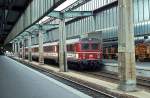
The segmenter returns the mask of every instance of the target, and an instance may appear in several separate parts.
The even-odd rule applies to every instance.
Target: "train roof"
[[[99,42],[99,39],[95,38],[83,38],[79,40],[81,41],[79,42],[90,42],[88,41],[95,42]]]

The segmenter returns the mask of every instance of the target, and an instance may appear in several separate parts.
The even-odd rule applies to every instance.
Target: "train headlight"
[[[79,57],[79,54],[76,54],[76,59],[80,58]]]

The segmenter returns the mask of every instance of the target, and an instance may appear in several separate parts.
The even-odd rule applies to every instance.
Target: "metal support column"
[[[22,40],[22,59],[25,59],[25,48],[24,37]]]
[[[17,42],[13,43],[15,44],[15,52],[14,54],[17,58]]]
[[[15,50],[15,42],[13,42],[12,45],[12,52],[14,56]]]
[[[68,68],[67,63],[67,56],[66,43],[66,37],[65,24],[65,20],[64,19],[60,19],[59,28],[59,63],[60,71],[65,72],[67,72]]]
[[[100,55],[99,53],[100,59],[101,61],[103,58],[103,54],[102,56],[103,52],[103,35],[102,31],[98,31],[99,35],[99,39],[100,47],[99,45],[100,51]]]
[[[118,30],[119,28],[118,37],[118,51],[119,55],[118,58],[118,62],[120,74],[120,82],[119,89],[123,90],[124,91],[135,91],[136,89],[136,73],[135,54],[134,39],[134,35],[133,18],[133,0],[118,0],[119,6],[119,25]]]
[[[32,52],[31,43],[32,35],[30,33],[28,36],[28,59],[31,63],[32,59]]]
[[[20,56],[20,41],[18,39],[18,59]]]
[[[44,54],[43,49],[43,33],[40,27],[39,33],[39,37],[38,35],[39,39],[39,64],[42,64],[40,65],[44,64],[44,59],[43,52]]]

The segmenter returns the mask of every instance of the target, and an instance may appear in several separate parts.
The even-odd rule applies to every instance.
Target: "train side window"
[[[81,49],[84,50],[89,50],[90,47],[88,43],[83,43],[85,44],[81,44]]]
[[[44,52],[48,52],[48,46],[45,46],[44,48]]]
[[[38,48],[36,48],[38,47],[34,48],[34,52],[38,52]]]
[[[50,46],[49,49],[50,52],[53,52],[54,50],[54,46]]]
[[[45,46],[44,48],[44,52],[51,52],[55,51],[55,46]]]

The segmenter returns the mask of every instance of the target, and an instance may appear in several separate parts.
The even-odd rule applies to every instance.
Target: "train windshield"
[[[97,50],[99,48],[98,45],[99,47],[98,43],[94,43],[92,44],[91,45],[91,49],[93,50]]]
[[[85,43],[81,45],[83,51],[84,50],[89,50],[90,48],[89,44],[87,43]]]
[[[84,50],[98,50],[99,48],[99,44],[98,43],[94,43],[90,44],[88,43],[84,43],[81,45],[81,49]]]

